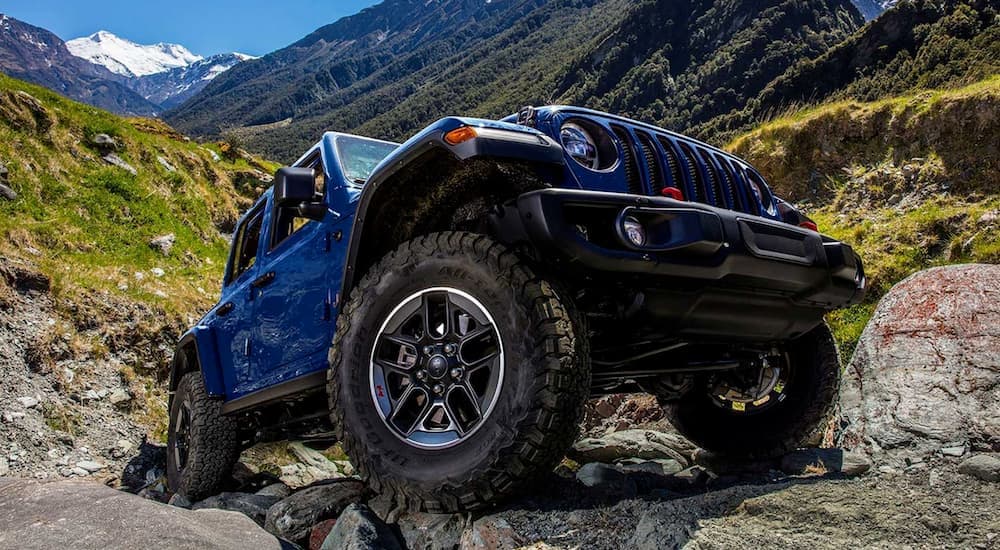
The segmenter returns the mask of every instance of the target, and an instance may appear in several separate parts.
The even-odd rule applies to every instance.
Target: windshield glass
[[[396,149],[399,145],[355,137],[339,136],[336,141],[339,157],[347,180],[356,184],[361,184],[365,183],[376,166],[387,156]]]

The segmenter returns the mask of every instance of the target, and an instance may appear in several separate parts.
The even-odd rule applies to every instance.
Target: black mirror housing
[[[305,218],[316,221],[321,221],[325,218],[327,211],[327,205],[323,203],[308,203],[304,202],[299,205],[297,209],[299,216]]]
[[[297,207],[303,203],[309,203],[315,201],[315,176],[312,168],[292,167],[284,167],[277,170],[274,180],[274,202],[279,207]]]

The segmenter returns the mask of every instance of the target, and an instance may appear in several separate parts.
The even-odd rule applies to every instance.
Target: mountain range
[[[441,115],[457,113],[494,117],[504,116],[524,105],[566,102],[607,109],[682,129],[735,109],[794,64],[820,55],[855,32],[865,22],[850,0],[732,2],[724,0],[508,0],[486,3],[479,0],[389,0],[319,29],[287,47],[227,71],[184,105],[163,116],[184,133],[209,136],[235,130],[253,148],[276,158],[289,159],[326,129],[358,132],[389,139],[404,139],[417,129]]]
[[[140,115],[153,115],[160,111],[159,107],[124,85],[124,79],[101,66],[72,55],[59,37],[44,29],[27,24],[5,15],[0,15],[0,71],[10,76],[44,86],[68,97],[117,113]]]
[[[140,45],[106,31],[100,31],[86,37],[64,41],[49,31],[17,20],[6,15],[0,15],[0,70],[9,75],[48,87],[74,99],[121,114],[148,116],[157,116],[165,110],[179,105],[202,89],[209,81],[238,63],[253,57],[238,53],[226,53],[204,58],[177,44]]]
[[[475,0],[388,0],[321,28],[285,48],[238,66],[218,77],[187,102],[163,114],[166,120],[181,131],[196,136],[234,135],[243,145],[277,160],[291,160],[327,129],[401,141],[437,118],[450,114],[501,118],[528,104],[570,103],[618,113],[719,143],[787,109],[848,96],[872,100],[917,89],[961,85],[997,72],[1000,45],[995,0],[912,0],[868,3],[872,11],[892,7],[870,22],[858,11],[859,0],[754,0],[505,0],[486,3]]]
[[[665,2],[609,0],[427,0],[388,0],[316,30],[296,42],[234,72],[188,106],[183,105],[233,66],[255,58],[235,52],[204,58],[175,43],[140,45],[104,30],[65,42],[46,30],[4,16],[0,32],[0,71],[49,87],[70,97],[122,114],[166,117],[182,129],[200,135],[216,135],[233,128],[256,128],[293,119],[311,129],[331,126],[359,128],[365,114],[393,118],[399,111],[386,112],[364,95],[377,89],[376,98],[395,100],[423,88],[411,74],[425,75],[479,58],[491,65],[494,48],[513,60],[555,60],[531,83],[532,75],[511,74],[512,66],[494,68],[507,76],[538,102],[545,102],[542,94],[576,101],[592,91],[573,77],[602,67],[585,67],[588,56],[603,56],[616,39],[611,62],[623,66],[617,54],[639,46],[638,70],[629,75],[634,85],[663,82],[656,73],[663,61],[682,68],[683,75],[669,74],[681,88],[707,77],[717,84],[728,79],[732,68],[751,59],[744,47],[748,35],[759,38],[753,54],[762,54],[760,37],[778,40],[779,58],[755,65],[745,76],[751,85],[710,90],[708,84],[679,90],[683,95],[712,94],[715,105],[697,112],[694,123],[723,113],[751,97],[766,82],[797,61],[815,55],[857,27],[862,19],[848,13],[848,0],[809,2]],[[278,144],[264,148],[284,155],[299,147],[301,131],[276,129],[275,136],[250,129],[251,142],[275,138]],[[410,114],[411,121],[393,121],[394,128],[370,128],[397,139],[427,119],[427,101],[417,100],[422,116]],[[636,116],[654,114],[662,120],[687,118],[691,105],[666,108],[656,104]],[[895,0],[851,0],[868,20]],[[739,57],[716,73],[700,64],[717,54]],[[489,115],[505,114],[494,104],[511,105],[491,93]],[[640,44],[632,44],[633,31],[655,31]],[[638,30],[647,14],[661,26]],[[454,102],[474,113],[480,102]],[[493,91],[504,90],[503,78],[497,77]],[[699,44],[684,44],[688,36],[701,39]],[[690,47],[695,59],[682,59]],[[789,18],[775,20],[775,9]],[[560,34],[563,27],[573,28],[572,34]],[[781,25],[790,25],[783,38]]]
[[[499,118],[529,104],[569,103],[619,113],[719,143],[783,111],[818,102],[851,97],[873,100],[918,89],[961,85],[997,72],[1000,48],[995,2],[984,0],[852,0],[757,0],[388,0],[319,28],[290,45],[258,59],[231,53],[205,59],[173,44],[138,45],[103,31],[65,44],[48,32],[4,17],[5,25],[23,29],[0,36],[0,68],[14,76],[46,85],[67,95],[120,113],[158,115],[182,132],[199,138],[231,136],[245,147],[278,160],[292,160],[325,130],[336,130],[401,141],[435,119],[450,113]]]

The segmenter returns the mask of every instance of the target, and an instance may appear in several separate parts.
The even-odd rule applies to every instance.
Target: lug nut
[[[426,371],[422,370],[418,370],[416,373],[416,378],[421,381],[422,381],[426,380],[427,376],[427,375]]]
[[[461,379],[464,373],[463,369],[459,367],[456,367],[451,369],[450,373],[452,378],[457,379],[455,380]]]
[[[450,343],[445,345],[444,349],[445,353],[449,355],[453,355],[457,352],[457,347],[454,343]]]
[[[439,384],[435,384],[432,389],[435,394],[440,395],[444,393],[444,389],[443,385]]]

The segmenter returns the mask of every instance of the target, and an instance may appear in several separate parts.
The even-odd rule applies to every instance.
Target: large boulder
[[[155,502],[93,482],[73,481],[42,483],[26,480],[0,479],[0,548],[40,549],[63,548],[103,550],[111,548],[231,549],[235,550],[281,548],[281,543],[242,514],[219,510],[204,510],[192,511]]]
[[[960,445],[982,450],[1000,450],[1000,282],[1000,265],[962,265],[930,269],[917,273],[895,286],[881,301],[862,335],[845,377],[840,399],[839,442],[845,448],[865,451],[881,462],[896,464]]]
[[[288,540],[302,541],[308,538],[312,527],[323,520],[336,518],[349,505],[360,501],[365,491],[365,486],[358,480],[339,480],[338,481],[310,487],[297,492],[271,506],[266,515],[265,529]]]

